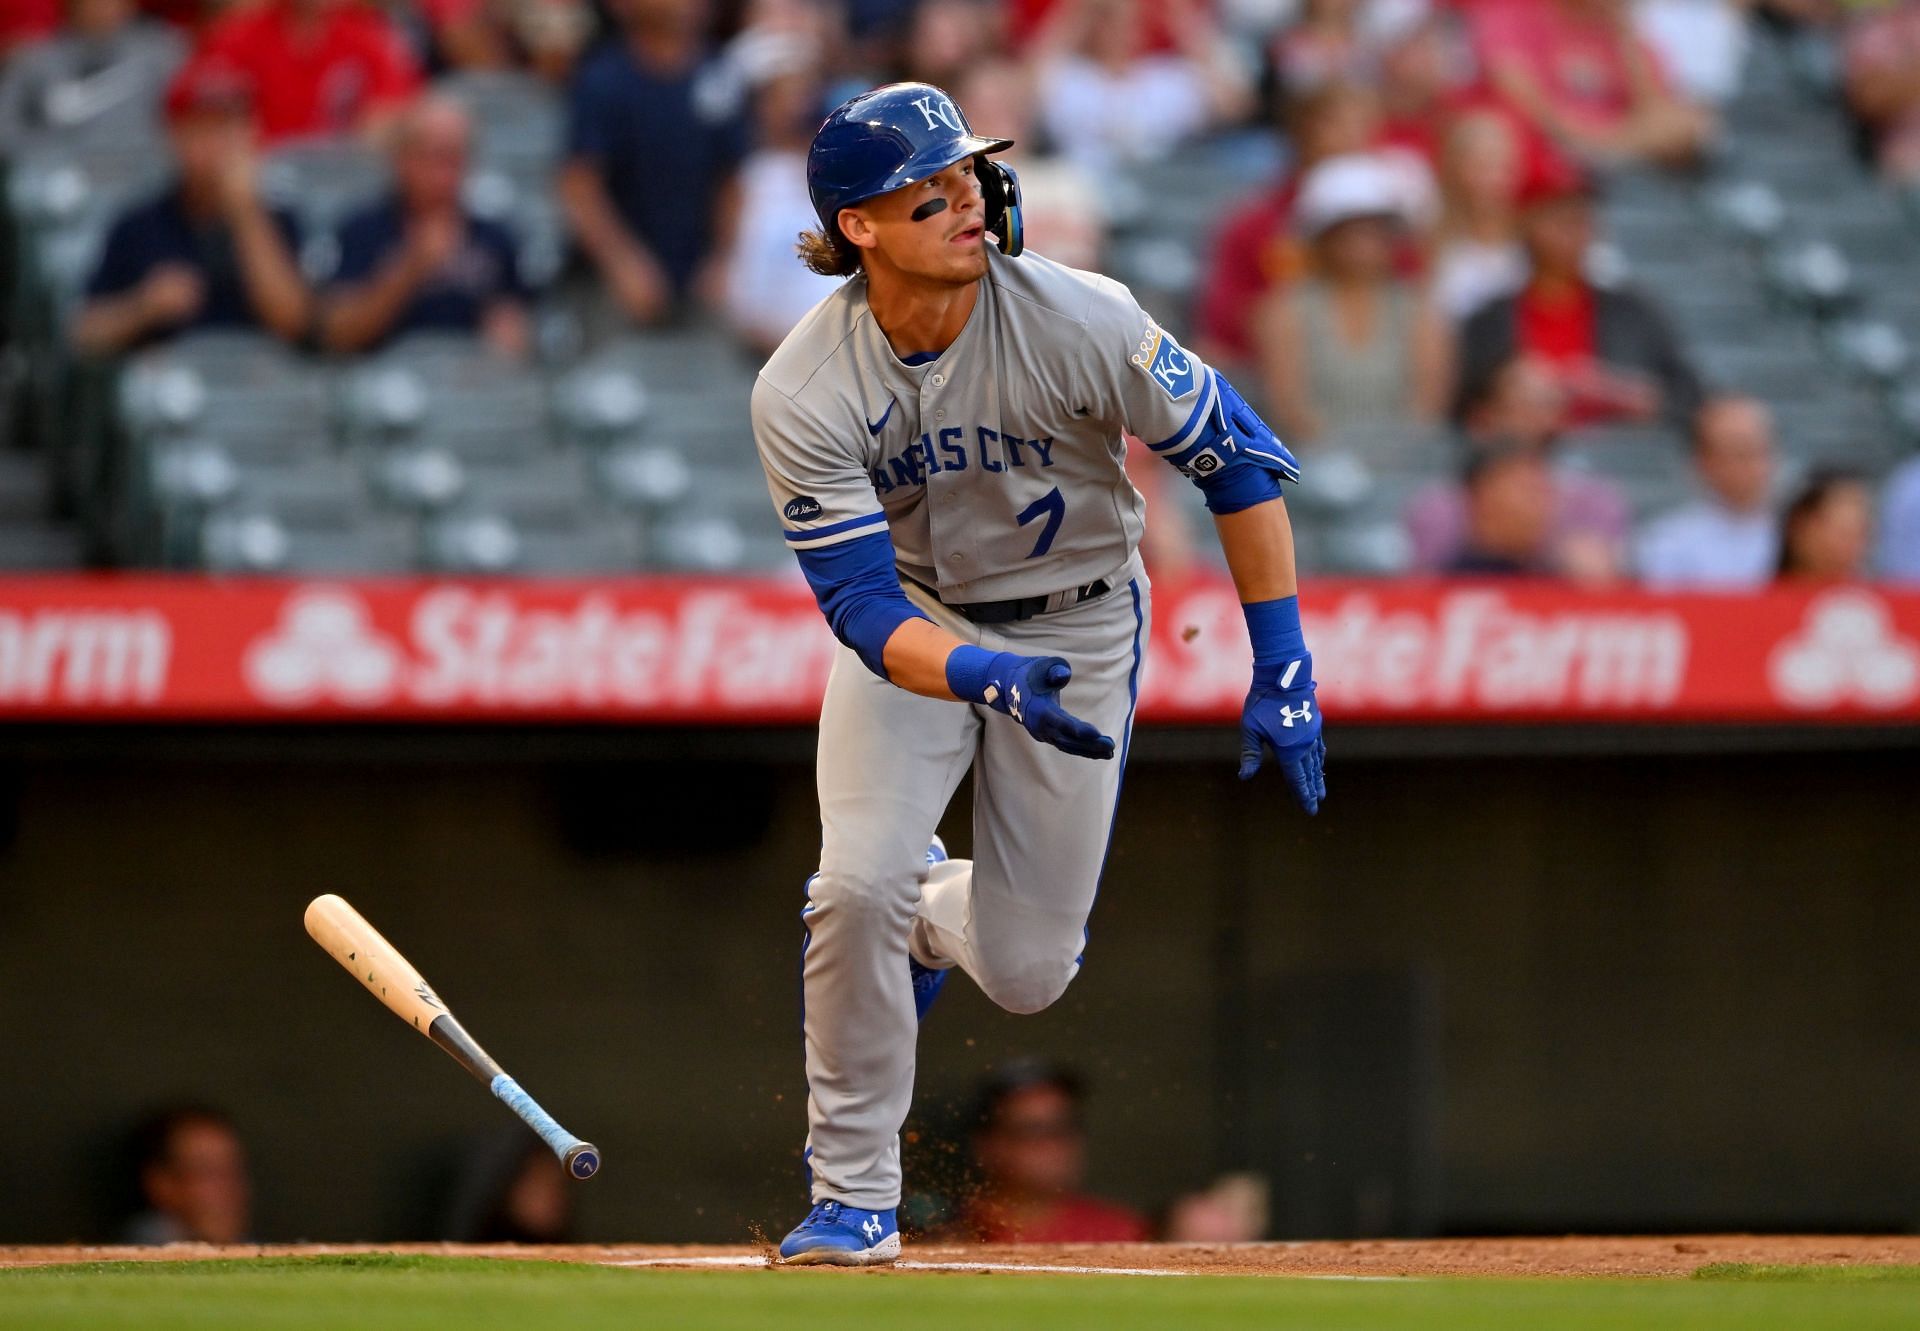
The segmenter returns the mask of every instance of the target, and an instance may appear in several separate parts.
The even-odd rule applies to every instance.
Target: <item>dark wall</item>
[[[1058,1007],[1035,1018],[1002,1015],[962,981],[952,985],[921,1040],[922,1104],[936,1125],[990,1063],[1025,1050],[1061,1054],[1091,1075],[1095,1187],[1151,1207],[1227,1168],[1254,1166],[1275,1180],[1277,1233],[1920,1225],[1920,1020],[1917,789],[1910,753],[1338,760],[1324,813],[1307,821],[1272,786],[1240,787],[1227,754],[1205,764],[1140,762],[1130,776],[1084,974]],[[622,760],[617,743],[572,756],[504,735],[457,754],[334,735],[244,745],[37,741],[0,764],[0,1028],[13,1087],[0,1140],[0,1242],[97,1237],[109,1230],[111,1144],[137,1109],[183,1094],[229,1106],[253,1146],[263,1238],[431,1235],[442,1164],[462,1141],[508,1121],[479,1087],[366,996],[304,936],[299,915],[312,894],[341,891],[415,960],[481,1040],[564,1121],[605,1148],[606,1171],[580,1192],[587,1238],[722,1240],[786,1226],[799,1211],[798,905],[817,839],[810,770],[790,742],[773,761]],[[964,815],[945,828],[957,854],[968,841]]]

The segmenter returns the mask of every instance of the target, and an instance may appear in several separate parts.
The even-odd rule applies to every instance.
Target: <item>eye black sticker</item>
[[[936,216],[947,209],[948,201],[944,198],[934,198],[924,202],[913,211],[910,216],[912,221],[919,222],[924,221]]]

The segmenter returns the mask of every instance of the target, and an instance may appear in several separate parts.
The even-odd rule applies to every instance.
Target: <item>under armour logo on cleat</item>
[[[1298,708],[1289,707],[1283,704],[1280,709],[1282,720],[1282,725],[1287,728],[1292,728],[1296,721],[1306,724],[1312,721],[1311,701],[1303,701]]]
[[[877,1243],[881,1236],[883,1226],[876,1215],[863,1220],[860,1227],[862,1232],[868,1239],[870,1243]]]

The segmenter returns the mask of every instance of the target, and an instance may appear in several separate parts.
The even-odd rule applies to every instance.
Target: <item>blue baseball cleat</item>
[[[935,969],[923,965],[909,955],[909,968],[913,986],[917,1019],[923,1021],[945,984],[949,973],[949,969]],[[949,856],[941,838],[935,834],[926,853],[926,863],[930,866],[947,861]]]
[[[902,1248],[894,1208],[874,1212],[853,1208],[833,1199],[816,1203],[807,1217],[779,1245],[781,1263],[795,1265],[816,1264],[858,1266],[890,1263],[898,1259]]]

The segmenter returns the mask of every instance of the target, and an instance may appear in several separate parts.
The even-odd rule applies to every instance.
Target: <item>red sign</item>
[[[584,582],[300,582],[113,576],[0,580],[0,718],[21,719],[604,721],[627,723],[810,723],[836,648],[804,585],[776,580],[648,579]],[[1329,719],[1343,722],[1920,720],[1920,594],[1844,586],[1723,597],[1581,592],[1538,583],[1341,582],[1313,584],[1303,592],[1307,634]],[[1249,673],[1245,632],[1230,584],[1197,582],[1157,596],[1140,710],[1147,722],[1225,723],[1236,720]]]

